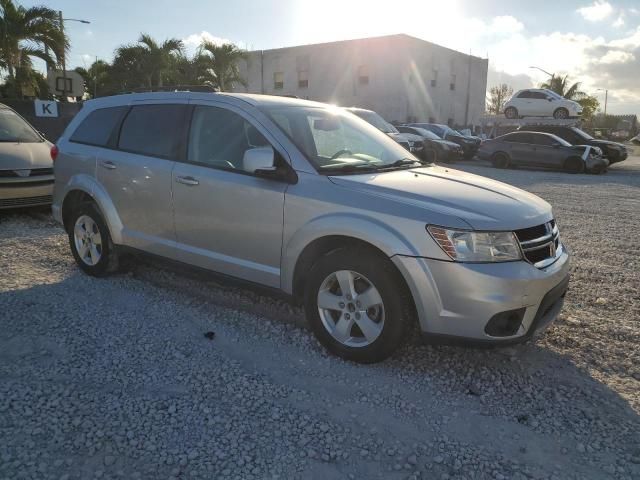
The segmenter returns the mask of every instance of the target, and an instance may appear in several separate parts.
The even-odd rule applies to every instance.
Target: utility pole
[[[66,50],[63,43],[62,56],[62,66],[63,80],[62,97],[62,101],[66,103],[66,84],[67,80],[66,75]],[[60,26],[61,36],[64,42],[65,35],[64,30],[64,22],[62,14],[62,10],[58,12]]]
[[[467,90],[466,94],[465,117],[465,128],[469,127],[469,115],[470,99],[471,77],[471,49],[468,58],[468,69]]]

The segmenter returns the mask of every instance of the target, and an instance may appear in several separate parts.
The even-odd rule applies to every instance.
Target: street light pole
[[[67,88],[66,65],[66,52],[65,45],[63,45],[62,58],[63,82],[62,95],[63,101],[66,101]],[[60,26],[60,32],[64,43],[65,36],[64,29],[64,21],[74,21],[79,22],[85,24],[90,24],[91,22],[86,20],[69,18],[63,18],[62,11],[58,11],[58,14]]]
[[[550,76],[553,81],[553,79],[555,74],[549,72],[539,67],[535,66],[529,66],[529,68],[534,69],[540,70],[542,72]]]
[[[607,110],[608,94],[608,89],[604,89],[600,88],[596,90],[599,91],[600,91],[604,90],[605,92],[604,112],[604,115],[606,121]]]

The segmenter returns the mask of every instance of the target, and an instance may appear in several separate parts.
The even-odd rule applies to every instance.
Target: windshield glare
[[[354,172],[384,168],[407,158],[405,168],[413,162],[419,162],[415,157],[389,137],[367,122],[345,110],[333,108],[289,106],[287,107],[271,107],[265,108],[266,113],[297,146],[320,172],[341,171]]]
[[[397,129],[392,125],[382,118],[381,116],[374,112],[366,111],[354,111],[350,112],[353,113],[375,127],[381,131],[385,133],[399,133]]]
[[[22,119],[21,117],[11,110],[3,108],[4,109],[0,109],[0,142],[10,142],[33,143],[43,141],[40,137],[27,122]]]

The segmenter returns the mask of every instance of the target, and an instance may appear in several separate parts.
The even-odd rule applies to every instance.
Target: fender
[[[389,257],[399,254],[411,256],[419,256],[419,253],[408,239],[400,232],[386,224],[371,216],[353,213],[333,213],[314,218],[292,233],[289,239],[284,238],[281,266],[281,288],[287,293],[291,294],[293,290],[294,273],[298,259],[305,248],[314,241],[324,237],[333,236],[342,236],[351,237],[372,245],[380,250]]]
[[[78,174],[71,177],[65,186],[63,195],[62,196],[63,200],[58,207],[61,210],[67,196],[71,191],[78,190],[83,191],[93,198],[102,213],[114,244],[122,244],[122,235],[123,225],[115,207],[107,193],[97,180],[88,174]],[[62,218],[62,212],[60,211],[60,219]]]

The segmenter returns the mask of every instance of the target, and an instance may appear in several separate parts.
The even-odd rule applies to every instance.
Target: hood
[[[399,133],[395,133],[391,132],[385,134],[388,135],[388,136],[398,143],[403,143],[408,144],[409,140],[406,138],[405,134]]]
[[[53,163],[50,156],[51,143],[47,141],[41,141],[43,142],[29,143],[0,142],[0,170],[13,170],[43,168],[53,168]]]
[[[612,146],[624,149],[626,149],[625,145],[620,143],[606,140],[596,139],[594,139],[589,141],[591,145],[598,146]]]
[[[478,230],[514,230],[542,224],[552,219],[551,206],[539,197],[517,188],[488,178],[444,167],[434,166],[373,174],[351,175],[328,177],[334,184],[350,189],[386,198],[390,201],[417,206],[441,215],[456,217]],[[452,219],[451,225],[459,224]],[[424,222],[429,222],[426,214]]]
[[[408,140],[414,142],[419,142],[419,143],[423,142],[423,138],[420,136],[415,134],[407,133],[402,133],[400,134]]]

